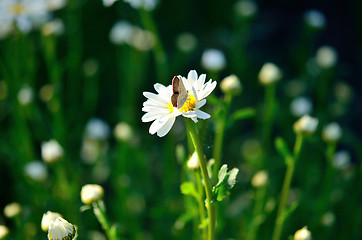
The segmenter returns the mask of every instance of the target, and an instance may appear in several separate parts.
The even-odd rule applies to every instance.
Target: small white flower
[[[88,185],[84,185],[81,190],[81,201],[85,204],[90,204],[94,202],[96,202],[102,199],[104,194],[104,190],[103,190],[102,186],[95,184],[86,184]]]
[[[21,205],[19,203],[15,202],[11,203],[10,203],[5,206],[4,211],[4,215],[8,218],[12,218],[16,217],[21,213],[22,209]]]
[[[126,21],[122,21],[117,21],[113,26],[111,29],[109,36],[110,41],[114,44],[121,45],[121,44],[130,43],[134,29],[133,25]]]
[[[201,63],[204,68],[208,70],[215,71],[219,71],[223,69],[226,65],[226,61],[225,56],[223,52],[217,49],[208,49],[204,51],[201,58]]]
[[[294,123],[294,131],[298,134],[309,135],[314,133],[317,127],[318,123],[318,119],[309,116],[309,115],[305,115],[302,117]]]
[[[33,100],[34,96],[33,89],[29,86],[25,86],[21,88],[17,95],[18,101],[21,105],[26,106],[30,104]]]
[[[341,150],[337,152],[336,152],[333,158],[333,165],[336,169],[345,170],[349,168],[351,164],[351,157],[349,152],[345,150]]]
[[[316,57],[315,56],[317,65],[321,68],[326,69],[330,68],[336,65],[338,58],[338,54],[335,48],[334,48],[330,46],[322,46],[317,50]]]
[[[268,182],[268,172],[264,170],[260,170],[262,171],[258,171],[252,178],[251,182],[253,187],[258,188],[266,186]]]
[[[297,97],[291,102],[290,109],[293,115],[297,117],[300,117],[304,115],[309,114],[311,113],[313,108],[312,103],[310,99],[306,97]]]
[[[4,226],[6,225],[0,225],[0,240],[6,239],[7,235],[8,237],[9,231],[8,227]]]
[[[233,74],[227,77],[226,77],[221,81],[220,86],[221,89],[224,94],[228,94],[229,93],[233,95],[237,94],[242,90],[242,86],[240,82],[240,79],[235,75]]]
[[[307,228],[306,226],[301,229],[295,232],[294,236],[294,240],[310,240],[311,238],[311,233]]]
[[[199,159],[197,154],[196,151],[192,154],[192,155],[187,162],[187,167],[192,170],[194,170],[198,169],[200,165],[199,163]]]
[[[35,161],[28,163],[24,166],[24,170],[25,174],[26,175],[33,180],[39,182],[43,182],[47,179],[48,175],[47,169],[44,163],[39,161]]]
[[[62,158],[64,154],[63,148],[60,145],[56,140],[51,140],[47,142],[43,142],[41,148],[41,152],[43,160],[47,163],[52,163],[56,162]]]
[[[278,66],[275,65],[275,64],[268,62],[263,65],[259,73],[258,77],[260,82],[264,85],[268,85],[278,81],[282,78],[282,73]]]
[[[105,7],[109,7],[113,5],[116,1],[119,1],[117,0],[102,0],[103,4]]]
[[[153,33],[149,31],[145,30],[142,29],[138,27],[134,27],[132,33],[131,38],[129,44],[133,47],[141,51],[147,51],[153,48],[155,44],[156,40],[156,39]]]
[[[45,214],[44,212],[41,222],[41,227],[44,232],[47,232],[49,230],[49,226],[59,217],[62,217],[62,215],[58,213],[49,211],[48,210]]]
[[[113,133],[117,140],[121,141],[125,141],[127,142],[131,140],[133,136],[134,136],[133,131],[131,126],[125,122],[119,122],[114,129]]]
[[[234,8],[235,8],[236,13],[242,17],[252,17],[256,15],[258,11],[258,7],[254,1],[250,0],[239,0],[241,1],[237,1]]]
[[[321,12],[318,10],[313,9],[306,12],[305,11],[304,17],[306,24],[307,24],[311,27],[318,29],[321,29],[325,27],[326,23],[325,15]]]
[[[105,140],[109,138],[110,132],[110,128],[108,124],[104,121],[98,118],[93,118],[89,120],[86,126],[85,132],[85,136],[86,136],[92,139],[101,140]]]
[[[327,142],[335,142],[339,140],[341,138],[342,134],[342,130],[338,123],[334,122],[333,122],[324,127],[322,134],[322,138]]]
[[[64,219],[60,217],[59,217],[49,225],[48,238],[50,240],[71,240],[75,237],[76,231],[75,227],[70,223]]]

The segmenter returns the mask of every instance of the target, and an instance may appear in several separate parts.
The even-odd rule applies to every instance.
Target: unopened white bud
[[[294,123],[294,132],[298,134],[309,135],[313,134],[316,130],[318,123],[318,119],[309,116],[309,115],[305,115],[302,117]]]
[[[41,150],[42,157],[45,163],[53,163],[58,161],[63,157],[64,153],[63,149],[56,140],[50,140],[50,141],[42,143]]]
[[[131,127],[128,123],[124,122],[121,122],[117,124],[113,131],[114,135],[117,140],[122,141],[129,142],[132,138],[134,136],[133,131]]]
[[[117,21],[113,26],[109,34],[109,38],[112,43],[118,45],[129,43],[133,33],[134,27],[129,22],[125,21]]]
[[[89,120],[86,126],[85,133],[86,136],[92,139],[99,140],[105,140],[109,137],[110,133],[110,128],[108,124],[104,121],[98,118],[91,118],[93,119]]]
[[[33,90],[32,88],[28,86],[23,86],[18,93],[17,98],[18,96],[18,101],[21,105],[25,106],[30,104],[33,100],[34,95]]]
[[[310,240],[311,238],[311,233],[307,228],[306,226],[301,229],[295,232],[294,236],[294,240]]]
[[[313,28],[317,29],[321,29],[325,27],[326,23],[325,15],[323,13],[318,10],[313,9],[306,12],[305,12],[304,16],[306,24]]]
[[[4,225],[0,225],[0,240],[7,239],[5,238],[9,235],[9,231],[8,227],[7,227]]]
[[[266,186],[268,182],[268,175],[267,171],[263,170],[259,171],[258,171],[253,177],[251,181],[253,187],[258,188]]]
[[[45,232],[47,232],[49,228],[49,227],[58,217],[62,217],[62,215],[58,213],[49,211],[48,210],[45,214],[44,212],[41,222],[41,229]]]
[[[241,0],[235,3],[235,10],[236,12],[239,16],[247,18],[248,17],[252,17],[256,15],[258,11],[258,7],[254,1],[250,0]]]
[[[323,140],[327,142],[335,142],[339,140],[341,138],[342,134],[342,130],[339,124],[335,122],[329,124],[323,129],[322,136]]]
[[[336,152],[333,158],[333,166],[337,169],[344,170],[350,167],[351,163],[351,157],[349,152],[345,150],[341,150],[337,152]]]
[[[224,53],[222,51],[215,49],[208,49],[204,51],[201,58],[201,63],[204,68],[211,71],[219,71],[223,69],[226,65],[226,61]]]
[[[61,217],[59,217],[49,225],[48,238],[50,240],[71,240],[75,237],[76,233],[76,229],[75,229],[74,225],[73,225]]]
[[[104,194],[104,190],[103,189],[100,185],[94,184],[86,184],[88,185],[84,185],[81,190],[81,201],[85,204],[90,204],[98,201],[102,199]]]
[[[325,69],[330,68],[336,65],[338,59],[338,55],[336,49],[330,46],[322,46],[317,50],[316,57],[316,62],[319,67]]]
[[[192,154],[192,155],[187,162],[187,167],[192,170],[194,170],[198,169],[200,165],[199,164],[199,159],[197,154],[196,151]]]
[[[22,209],[21,205],[19,203],[15,202],[14,202],[12,203],[11,203],[5,206],[4,211],[4,215],[8,218],[12,218],[16,217],[21,213]]]
[[[240,80],[237,76],[233,74],[223,79],[220,84],[220,87],[223,93],[226,94],[231,93],[229,94],[235,95],[241,92],[242,88],[242,86],[240,82]]]
[[[264,85],[268,85],[278,81],[282,78],[282,73],[278,66],[272,63],[265,63],[262,67],[259,73],[258,77],[260,82]]]
[[[118,0],[104,0],[102,1],[104,6],[107,7],[109,7],[113,5],[115,1],[116,2]]]
[[[39,161],[36,161],[28,163],[24,166],[24,170],[25,174],[26,175],[33,180],[39,182],[43,182],[47,179],[48,175],[47,169],[44,163]]]
[[[309,114],[311,113],[313,108],[312,103],[310,99],[305,97],[297,97],[291,102],[290,109],[293,115],[297,117],[300,117],[304,115]]]

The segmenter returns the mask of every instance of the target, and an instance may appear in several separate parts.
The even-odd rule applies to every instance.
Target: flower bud
[[[265,187],[267,185],[268,181],[268,175],[267,171],[263,170],[259,171],[253,176],[253,177],[251,181],[253,187],[258,188]]]
[[[22,209],[21,205],[19,203],[15,202],[14,202],[12,203],[11,203],[5,206],[4,211],[4,215],[8,218],[12,218],[16,217],[21,214]]]
[[[86,126],[85,133],[86,136],[92,139],[99,140],[105,140],[109,137],[110,133],[110,128],[108,124],[104,121],[98,118],[93,118],[89,120]]]
[[[226,61],[224,53],[222,51],[215,49],[208,49],[203,52],[201,60],[201,63],[204,68],[211,71],[218,71],[222,70],[225,66],[226,65]]]
[[[224,94],[229,94],[236,95],[241,92],[242,88],[239,78],[235,75],[234,74],[227,77],[226,77],[221,81],[220,86],[221,89]]]
[[[264,85],[268,85],[278,81],[282,78],[282,73],[278,66],[274,65],[276,64],[270,63],[268,62],[263,65],[259,73],[258,77],[260,82]]]
[[[310,99],[305,97],[297,97],[291,102],[290,109],[293,115],[297,117],[300,117],[304,115],[309,114],[311,113],[313,108],[312,103]]]
[[[34,162],[27,163],[24,167],[24,171],[26,176],[27,176],[31,179],[37,182],[43,182],[47,179],[48,175],[47,169],[44,163],[40,161],[32,161]]]
[[[94,184],[86,184],[88,185],[84,185],[81,190],[81,201],[85,204],[90,204],[94,202],[96,202],[102,199],[104,194],[104,190],[103,189],[100,185]]]
[[[25,86],[21,88],[17,95],[18,101],[21,105],[26,106],[30,104],[33,100],[34,96],[33,89],[29,86]]]
[[[64,219],[60,217],[59,217],[49,225],[48,238],[50,240],[58,240],[62,239],[67,240],[71,240],[75,237],[76,233],[76,229],[75,229],[74,225],[73,225]]]
[[[295,232],[294,236],[294,240],[310,240],[311,238],[311,233],[307,228],[306,226],[301,229]]]
[[[9,235],[9,231],[8,227],[7,227],[4,225],[0,225],[0,240],[7,239],[5,238]]]
[[[330,46],[322,46],[317,50],[316,57],[316,61],[317,65],[321,68],[326,69],[330,68],[336,65],[338,59],[338,55],[336,49]]]
[[[49,211],[48,210],[45,214],[44,212],[41,222],[41,229],[45,232],[47,232],[49,230],[49,226],[59,217],[62,217],[62,215],[58,213]]]
[[[304,15],[305,23],[312,28],[317,29],[322,29],[325,27],[326,23],[325,15],[321,12],[318,10],[313,9],[313,10],[306,11]]]
[[[42,157],[44,161],[45,162],[49,164],[49,163],[53,163],[58,161],[63,157],[64,153],[63,149],[56,140],[50,140],[50,141],[42,143],[41,150]]]
[[[237,1],[234,7],[235,13],[242,17],[248,18],[256,15],[258,11],[258,7],[255,1],[249,0],[239,0],[241,1]]]
[[[115,137],[118,141],[122,141],[129,142],[133,137],[134,136],[133,131],[130,125],[124,122],[121,122],[117,124],[113,132]]]
[[[194,170],[198,169],[200,165],[199,164],[199,159],[197,154],[196,151],[192,154],[192,155],[187,162],[187,167],[192,170]]]
[[[314,133],[317,127],[318,123],[318,119],[309,116],[309,115],[305,115],[302,117],[294,123],[294,130],[296,134],[310,135]]]
[[[193,34],[189,33],[183,33],[179,35],[176,40],[176,44],[179,49],[184,52],[191,52],[196,49],[197,43],[197,39]]]
[[[324,127],[322,134],[322,137],[324,141],[329,142],[335,142],[339,140],[341,138],[342,134],[342,130],[338,123],[334,122],[333,122]]]
[[[349,168],[351,164],[351,157],[349,152],[345,150],[341,150],[337,152],[336,152],[333,158],[333,165],[336,169],[345,170]]]

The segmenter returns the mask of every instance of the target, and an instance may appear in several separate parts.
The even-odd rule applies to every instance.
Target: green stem
[[[97,219],[106,233],[108,239],[111,240],[118,240],[118,238],[116,234],[116,231],[112,231],[111,228],[110,224],[105,213],[104,206],[101,205],[100,201],[94,203],[93,206],[94,213],[97,218]]]
[[[206,195],[206,206],[208,214],[208,240],[214,240],[215,238],[216,215],[214,203],[212,200],[212,187],[209,175],[207,169],[206,159],[203,153],[201,144],[200,143],[197,132],[195,124],[191,119],[186,119],[186,123],[187,127],[189,133],[199,159],[200,167],[202,175],[204,180],[204,184]]]
[[[270,137],[272,128],[274,121],[274,116],[276,104],[276,84],[272,84],[265,87],[265,109],[263,127],[262,138],[263,136],[263,146],[267,148],[268,151],[270,147]]]
[[[199,171],[195,171],[194,173],[197,187],[198,196],[197,200],[199,208],[200,218],[200,224],[203,225],[203,224],[206,220],[206,214],[204,206],[204,201],[203,203],[204,196],[201,178],[200,176],[200,172]],[[203,235],[203,239],[206,240],[208,236],[207,228],[205,227],[202,228]]]
[[[225,107],[222,115],[217,125],[215,137],[214,147],[213,156],[215,163],[213,168],[213,172],[212,176],[215,182],[217,182],[217,174],[219,170],[221,163],[221,159],[223,143],[225,128],[229,111],[232,100],[232,95],[228,93],[225,97]]]
[[[256,237],[258,229],[261,223],[261,219],[263,214],[263,207],[264,199],[266,192],[266,188],[264,185],[263,187],[257,188],[255,194],[255,202],[253,210],[253,219],[250,227],[248,240],[254,240]]]
[[[158,76],[160,80],[159,82],[165,82],[168,77],[167,55],[166,54],[163,46],[161,40],[159,33],[158,33],[156,25],[152,16],[150,12],[142,8],[139,9],[141,20],[146,29],[154,34],[156,40],[155,44],[153,48],[153,52],[155,56],[157,72]]]
[[[303,142],[303,137],[301,134],[297,134],[293,154],[294,152],[293,158],[289,159],[286,159],[287,167],[287,171],[284,179],[280,200],[277,215],[276,221],[272,237],[272,240],[279,240],[281,236],[283,228],[283,226],[286,215],[285,211],[289,193],[290,187],[293,177],[296,161],[297,163],[302,148]]]

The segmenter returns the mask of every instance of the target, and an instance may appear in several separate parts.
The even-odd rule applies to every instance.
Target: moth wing
[[[177,107],[180,108],[182,107],[187,100],[188,98],[188,93],[183,83],[182,79],[179,79],[179,95],[177,101]]]
[[[179,89],[180,81],[179,77],[175,76],[174,76],[172,80],[172,89],[174,94],[178,94],[179,93]],[[182,79],[181,82],[182,84]]]

